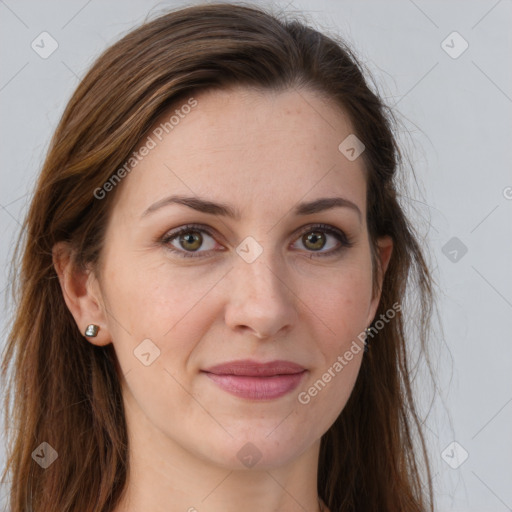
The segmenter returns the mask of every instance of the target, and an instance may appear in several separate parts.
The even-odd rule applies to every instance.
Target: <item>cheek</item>
[[[147,336],[162,337],[185,317],[191,313],[194,308],[215,284],[218,278],[211,273],[204,272],[200,270],[181,268],[173,268],[163,257],[154,262],[148,257],[146,261],[138,262],[134,260],[117,260],[117,265],[109,268],[106,273],[107,293],[110,310],[125,330],[131,332],[135,338],[138,333]]]
[[[221,276],[218,272],[207,272],[192,268],[184,269],[171,268],[168,261],[153,263],[148,259],[144,265],[135,263],[126,258],[116,260],[116,265],[110,265],[105,271],[105,290],[108,325],[118,359],[124,373],[140,368],[142,362],[136,359],[138,353],[150,353],[150,360],[154,359],[149,368],[178,368],[184,365],[190,353],[199,342],[216,312],[210,297],[215,296],[215,286]]]
[[[372,288],[370,264],[364,265],[361,260],[352,264],[341,265],[335,270],[331,269],[323,273],[319,273],[303,281],[298,293],[311,310],[311,314],[316,316],[318,320],[323,322],[334,339],[339,341],[358,334],[360,330],[364,328],[371,302]]]
[[[316,435],[320,437],[329,429],[343,410],[353,390],[358,375],[362,360],[362,348],[357,354],[352,353],[350,361],[345,360],[343,350],[336,354],[328,365],[310,379],[298,392],[297,399],[300,414],[305,418],[317,418],[315,427],[317,431]]]
[[[330,273],[329,279],[312,279],[303,285],[310,291],[308,296],[305,288],[301,292],[305,297],[309,296],[308,303],[310,311],[309,317],[311,324],[318,326],[314,330],[317,348],[321,355],[310,378],[301,391],[305,393],[299,402],[308,408],[311,414],[320,414],[334,421],[348,400],[358,375],[363,355],[364,333],[371,302],[372,288],[370,260],[363,257],[353,259],[353,264],[341,266],[338,272]]]
[[[371,299],[371,276],[361,267],[356,266],[341,271],[330,279],[327,284],[317,280],[310,282],[310,321],[316,325],[315,333],[316,347],[321,355],[310,376],[298,392],[297,400],[303,412],[307,417],[320,418],[317,426],[319,430],[318,435],[322,435],[336,419],[346,405],[358,376],[363,356],[364,331]]]

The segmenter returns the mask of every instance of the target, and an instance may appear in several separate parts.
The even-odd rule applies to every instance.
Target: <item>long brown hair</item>
[[[405,297],[412,289],[420,299],[415,319],[417,339],[425,350],[433,301],[433,282],[416,235],[399,202],[398,175],[402,157],[393,133],[393,115],[363,77],[365,72],[352,50],[336,36],[326,36],[298,21],[277,16],[255,7],[220,4],[191,7],[164,14],[127,34],[99,57],[70,100],[54,134],[17,247],[14,262],[16,269],[13,291],[16,309],[1,368],[4,380],[12,369],[6,401],[9,459],[4,475],[11,472],[10,503],[12,512],[113,511],[125,486],[129,460],[126,425],[113,345],[98,347],[85,341],[65,303],[52,261],[52,247],[61,240],[71,243],[77,267],[97,264],[115,189],[100,201],[93,194],[124,163],[156,119],[178,99],[195,91],[239,85],[274,91],[290,89],[315,91],[338,104],[349,114],[355,134],[365,145],[363,156],[367,178],[367,223],[372,250],[375,290],[378,282],[377,237],[389,235],[394,243],[376,319],[400,303],[396,316],[374,335],[347,405],[321,441],[317,491],[332,512],[423,512],[434,509],[429,465],[420,420],[414,405],[405,329],[407,315],[412,312]],[[58,452],[58,460],[44,471],[32,459],[32,451],[45,441]]]

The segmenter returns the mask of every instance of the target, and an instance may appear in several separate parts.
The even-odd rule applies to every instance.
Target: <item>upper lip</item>
[[[251,360],[237,360],[216,365],[204,370],[206,372],[221,375],[257,376],[263,376],[261,377],[280,375],[293,374],[302,373],[306,369],[299,364],[283,360],[277,360],[264,363]]]

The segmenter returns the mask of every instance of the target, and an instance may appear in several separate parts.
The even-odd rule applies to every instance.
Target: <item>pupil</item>
[[[317,235],[319,234],[318,233],[312,233],[307,237],[308,241],[314,245],[317,245],[319,241],[320,243],[320,247],[316,247],[314,248],[318,249],[322,248],[323,243],[322,245],[321,237]]]
[[[187,234],[183,236],[183,240],[185,243],[186,244],[194,244],[194,242],[200,242],[200,237],[196,234],[197,235],[191,234]],[[197,245],[196,247],[192,247],[192,249],[198,249]]]

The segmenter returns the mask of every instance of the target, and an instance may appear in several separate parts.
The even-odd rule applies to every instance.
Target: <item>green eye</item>
[[[305,246],[308,246],[308,244],[311,244],[310,248],[315,251],[322,249],[326,243],[326,239],[325,234],[319,231],[315,231],[303,236],[302,239]]]
[[[301,240],[303,245],[313,253],[311,257],[317,257],[331,256],[339,252],[346,247],[351,247],[353,244],[341,230],[325,224],[317,224],[319,225],[309,226],[304,230],[302,232]],[[328,245],[329,235],[337,240],[339,245],[326,251],[320,251]]]
[[[179,236],[178,240],[180,244],[184,249],[193,251],[197,251],[200,247],[203,241],[203,238],[200,231],[189,231],[184,234]]]
[[[200,253],[208,253],[215,249],[215,241],[212,234],[209,229],[199,225],[186,225],[165,235],[161,241],[172,251],[181,257],[200,257]],[[331,256],[339,252],[346,247],[351,247],[353,244],[341,230],[325,224],[317,224],[319,225],[308,226],[299,235],[299,239],[308,252],[312,252],[311,257],[318,257]],[[338,246],[331,247],[326,251],[322,251],[329,243],[329,236],[338,241]],[[204,249],[205,239],[207,244],[206,250],[199,250]],[[208,243],[208,238],[212,239]]]

